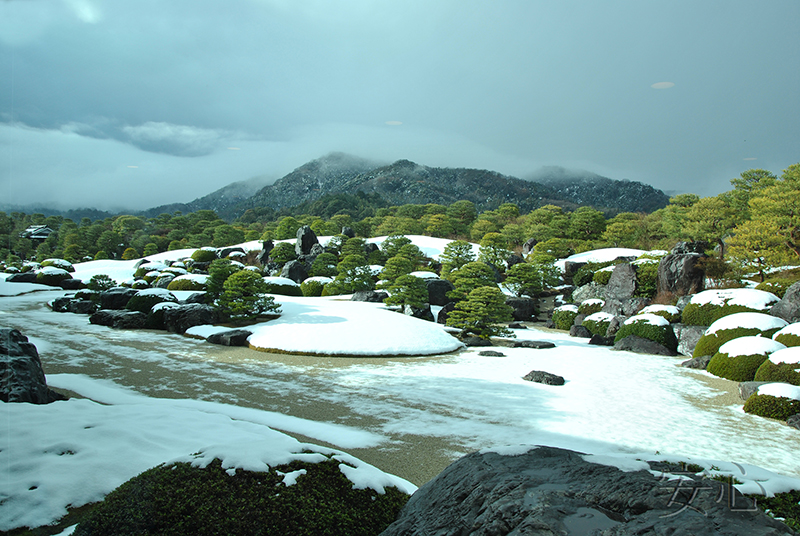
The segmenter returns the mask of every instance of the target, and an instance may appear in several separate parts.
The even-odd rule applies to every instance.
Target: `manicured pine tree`
[[[470,292],[466,299],[457,303],[454,310],[448,314],[446,325],[461,329],[461,337],[472,335],[487,339],[493,336],[509,336],[513,335],[509,328],[496,324],[512,321],[512,308],[505,303],[506,297],[497,287],[484,286],[476,288]]]

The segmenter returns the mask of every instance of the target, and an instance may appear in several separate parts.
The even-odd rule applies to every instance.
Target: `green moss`
[[[573,284],[576,286],[583,286],[593,281],[595,273],[603,268],[615,264],[614,260],[609,262],[597,263],[588,263],[580,268],[578,270],[573,276]]]
[[[52,286],[58,286],[58,283],[64,280],[72,279],[71,275],[65,271],[60,271],[58,272],[41,272],[37,273],[36,278],[36,282],[40,284]]]
[[[567,309],[557,309],[553,311],[552,320],[555,325],[556,329],[566,330],[570,329],[574,322],[575,318],[578,314],[576,311],[572,311]]]
[[[173,295],[172,299],[163,294],[143,294],[140,293],[130,298],[126,306],[126,308],[133,311],[137,311],[145,313],[149,313],[153,306],[159,303],[166,302],[172,302],[176,304],[177,300]]]
[[[130,480],[112,492],[75,530],[75,536],[128,535],[262,535],[282,534],[301,535],[377,535],[392,522],[409,498],[395,488],[387,488],[384,495],[370,489],[353,489],[353,485],[339,470],[340,461],[330,460],[315,464],[297,461],[262,472],[237,471],[232,477],[223,469],[219,460],[214,460],[208,467],[201,469],[184,462],[153,468]],[[292,486],[283,485],[281,473],[306,470]]]
[[[798,281],[797,279],[785,278],[774,278],[766,280],[755,287],[757,290],[761,290],[773,293],[780,298],[783,298],[787,290],[790,286]]]
[[[600,321],[589,319],[584,319],[582,325],[588,329],[592,334],[598,335],[605,336],[609,326],[610,321],[606,320],[600,320]]]
[[[709,326],[722,317],[741,312],[756,312],[763,313],[763,311],[739,305],[725,305],[721,306],[708,303],[701,305],[690,303],[684,307],[682,314],[682,323],[691,325]]]
[[[53,258],[51,259],[47,259],[41,262],[41,266],[42,268],[50,266],[63,269],[71,273],[76,272],[72,264],[64,259]]]
[[[656,294],[658,290],[658,263],[654,262],[635,264],[637,282],[635,296],[653,298]]]
[[[622,325],[615,336],[615,343],[631,335],[635,335],[658,343],[674,351],[677,349],[677,340],[670,325],[662,326],[654,325],[644,320],[627,323]]]
[[[193,252],[191,256],[192,260],[202,263],[211,262],[217,259],[217,254],[216,250],[202,248]]]
[[[800,364],[796,363],[791,364],[785,363],[776,364],[769,360],[766,360],[759,366],[754,375],[755,381],[766,381],[773,382],[788,383],[793,385],[800,386]]]
[[[610,279],[612,272],[611,270],[601,270],[603,271],[598,271],[594,273],[592,280],[594,282],[601,285],[607,285]]]
[[[320,281],[313,280],[309,281],[303,281],[300,286],[301,291],[303,296],[308,297],[316,297],[322,295],[324,285]]]
[[[731,357],[726,353],[716,352],[709,362],[706,370],[710,373],[720,377],[739,382],[748,381],[752,381],[759,367],[769,357],[765,354],[742,355]]]
[[[726,342],[740,337],[749,336],[755,336],[761,334],[766,337],[771,337],[778,329],[762,331],[757,328],[750,328],[740,327],[735,329],[719,330],[712,334],[704,334],[699,340],[693,352],[693,357],[697,357],[716,354],[721,346]]]
[[[267,281],[268,293],[272,294],[290,296],[303,296],[303,293],[301,287],[297,285],[285,285],[281,284],[273,283]]]
[[[579,305],[578,310],[579,314],[590,315],[597,312],[601,311],[605,303],[601,301],[590,300],[586,300]]]
[[[783,397],[776,397],[771,395],[753,394],[747,400],[744,405],[744,412],[778,420],[786,421],[791,416],[800,413],[800,401]]]
[[[784,333],[776,336],[774,340],[783,344],[788,347],[800,346],[800,336],[793,334],[788,333]]]
[[[206,285],[197,280],[188,278],[180,279],[176,278],[168,284],[167,289],[171,291],[202,291],[206,290]]]

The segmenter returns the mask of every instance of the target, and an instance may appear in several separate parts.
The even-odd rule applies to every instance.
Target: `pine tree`
[[[470,292],[478,287],[487,286],[496,287],[496,281],[495,274],[491,267],[481,262],[469,262],[450,274],[450,280],[453,284],[455,288],[447,293],[448,297],[456,301],[465,299]]]
[[[426,285],[424,280],[415,276],[406,274],[399,276],[396,280],[388,289],[390,296],[383,301],[388,305],[396,305],[403,306],[407,305],[419,309],[425,307],[428,302],[429,296]]]
[[[267,295],[269,288],[267,284],[259,274],[250,270],[240,270],[227,278],[223,285],[223,291],[217,302],[217,307],[223,316],[235,322],[250,320],[266,313],[276,314],[280,312],[279,305],[275,303],[274,298]]]
[[[454,271],[459,269],[466,264],[475,261],[475,256],[472,244],[464,240],[456,240],[447,244],[442,252],[439,256],[439,261],[442,265],[441,272],[441,276],[447,279],[450,279],[449,275]]]
[[[512,308],[505,303],[506,296],[496,287],[478,287],[471,291],[465,300],[457,303],[454,310],[448,316],[446,325],[461,329],[461,338],[471,334],[487,339],[493,336],[512,336],[512,332],[507,327],[496,325],[502,322],[508,322],[512,320]]]

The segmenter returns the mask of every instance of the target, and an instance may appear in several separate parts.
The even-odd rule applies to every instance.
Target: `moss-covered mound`
[[[303,296],[310,297],[317,297],[322,295],[324,284],[317,280],[306,280],[301,283],[300,288]]]
[[[774,353],[786,347],[772,339],[761,337],[741,337],[728,342],[721,346],[719,350],[710,360],[706,370],[711,374],[734,381],[740,382],[753,380],[759,367]]]
[[[733,314],[745,312],[763,312],[780,299],[772,293],[754,289],[712,289],[695,294],[683,310],[682,315],[682,322],[691,325],[709,326],[721,318]]]
[[[757,393],[750,396],[744,404],[744,411],[748,413],[774,419],[785,421],[793,415],[800,413],[800,401],[790,398]]]
[[[598,271],[594,273],[592,281],[600,285],[607,285],[610,279],[613,269],[604,269]]]
[[[154,305],[165,302],[177,303],[177,298],[168,291],[164,289],[148,289],[142,291],[131,297],[126,306],[127,309],[145,313],[149,313]]]
[[[582,301],[578,308],[579,314],[587,315],[591,315],[595,313],[600,312],[605,304],[604,300],[600,299],[589,299]]]
[[[591,333],[596,335],[605,336],[610,323],[614,316],[608,313],[600,312],[596,312],[588,316],[583,320],[582,325],[588,329]]]
[[[773,335],[773,339],[788,347],[793,347],[800,346],[800,323],[794,323],[783,328]]]
[[[578,315],[578,308],[574,305],[566,305],[555,308],[552,315],[552,320],[556,328],[556,329],[569,330],[573,324],[576,316]]]
[[[190,274],[177,277],[168,284],[167,289],[171,291],[205,291],[207,288],[205,276],[194,276]]]
[[[272,294],[290,296],[303,296],[303,292],[298,284],[291,280],[283,277],[268,277],[264,279],[269,289],[268,293]]]
[[[667,320],[660,316],[649,314],[640,314],[629,318],[622,325],[615,336],[615,343],[631,335],[635,335],[658,343],[673,351],[677,350],[677,340],[671,326]]]
[[[697,357],[716,354],[722,345],[731,340],[747,336],[761,335],[768,338],[788,324],[782,319],[761,313],[745,312],[727,316],[716,321],[708,328],[695,347],[692,357]]]
[[[41,269],[36,275],[36,282],[43,285],[56,286],[62,281],[72,279],[70,273],[63,269],[50,266]]]
[[[754,380],[759,381],[780,382],[800,386],[800,347],[792,347],[777,351],[770,355],[768,359],[763,362],[754,374]]]
[[[202,263],[209,262],[217,259],[217,249],[210,247],[205,247],[197,250],[192,253],[191,258],[196,262]]]
[[[232,475],[223,468],[219,460],[214,460],[205,468],[194,467],[188,463],[177,463],[148,470],[117,488],[75,529],[74,536],[176,535],[294,535],[357,535],[372,536],[379,533],[393,521],[410,496],[394,488],[386,488],[384,495],[370,489],[355,489],[339,468],[341,461],[329,460],[318,463],[297,461],[262,472],[238,470]]]
[[[655,304],[647,306],[640,311],[639,314],[652,314],[663,317],[670,323],[676,323],[681,321],[681,312],[676,306],[668,305]]]
[[[780,298],[783,298],[786,292],[791,285],[797,282],[797,279],[787,278],[772,278],[766,280],[755,287],[758,290],[762,290],[774,294]]]
[[[73,265],[68,261],[64,259],[56,258],[50,258],[42,261],[41,266],[42,268],[49,267],[59,268],[71,273],[75,272]]]

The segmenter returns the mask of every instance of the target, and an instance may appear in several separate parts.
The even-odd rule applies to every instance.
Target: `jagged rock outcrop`
[[[183,333],[188,329],[197,325],[214,324],[219,320],[219,316],[217,312],[213,307],[203,304],[182,304],[164,309],[164,324],[168,332]]]
[[[695,347],[707,328],[704,326],[695,326],[677,323],[672,325],[673,331],[678,342],[677,350],[679,354],[692,357]]]
[[[662,293],[669,293],[679,296],[683,296],[696,293],[704,290],[705,278],[705,272],[702,266],[702,260],[708,257],[703,253],[705,243],[684,243],[677,244],[668,255],[661,259],[658,268],[658,290]]]
[[[783,319],[790,323],[800,322],[800,282],[796,282],[787,289],[783,298],[770,309],[770,314]]]
[[[140,329],[145,328],[147,319],[147,314],[137,311],[121,310],[101,309],[90,316],[89,321],[93,324],[106,326],[118,329]]]
[[[299,228],[296,234],[295,253],[299,256],[304,255],[308,255],[311,251],[312,246],[319,243],[316,235],[309,225],[304,225]]]
[[[14,402],[24,402],[36,404],[46,404],[60,400],[65,400],[68,398],[48,388],[40,357],[34,344],[30,342],[26,336],[16,329],[0,328],[0,401],[9,403]]]

